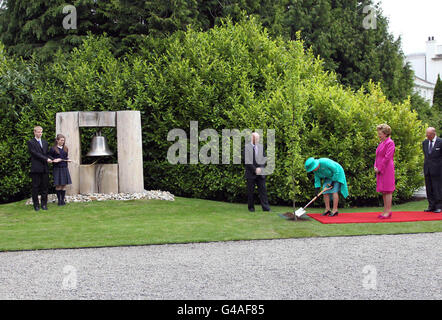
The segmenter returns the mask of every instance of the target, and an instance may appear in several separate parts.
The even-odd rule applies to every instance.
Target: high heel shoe
[[[392,216],[392,212],[388,212],[390,213],[386,216],[382,215],[382,214],[378,216],[378,218],[383,219],[390,219]]]
[[[334,212],[333,214],[333,212],[329,214],[329,217],[337,216],[339,213],[338,211]]]
[[[325,216],[331,214],[331,211],[329,210],[327,211],[325,211],[325,212],[321,214],[321,216]]]

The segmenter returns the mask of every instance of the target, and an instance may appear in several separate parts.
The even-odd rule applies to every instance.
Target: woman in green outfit
[[[345,198],[348,196],[348,188],[344,170],[340,164],[328,158],[323,158],[315,159],[312,157],[305,161],[305,168],[307,172],[313,172],[315,179],[315,188],[321,188],[321,179],[323,188],[325,188],[329,185],[332,187],[323,193],[325,206],[325,212],[321,215],[338,216],[339,191]],[[330,199],[329,194],[333,194],[333,209],[330,211]]]

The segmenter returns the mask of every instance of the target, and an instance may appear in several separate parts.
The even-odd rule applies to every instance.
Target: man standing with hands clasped
[[[427,197],[429,204],[429,208],[423,211],[430,212],[440,213],[442,208],[442,149],[441,151],[442,143],[442,139],[436,136],[436,129],[430,126],[426,131],[426,135],[427,139],[423,141],[424,163],[424,172]]]
[[[36,211],[40,210],[38,195],[41,194],[41,210],[47,210],[48,189],[49,179],[48,163],[59,162],[61,159],[52,160],[52,158],[47,155],[48,151],[48,142],[42,138],[43,128],[37,125],[34,129],[34,138],[28,141],[27,144],[28,150],[31,156],[31,173],[30,173],[32,181],[32,197],[34,209]]]
[[[258,187],[259,197],[263,211],[271,211],[268,201],[265,180],[265,173],[263,172],[265,163],[265,157],[264,146],[258,142],[260,137],[257,132],[253,132],[251,136],[251,143],[246,143],[244,151],[245,167],[245,177],[247,181],[248,207],[249,211],[253,212],[255,211],[254,204],[254,195],[255,183]]]

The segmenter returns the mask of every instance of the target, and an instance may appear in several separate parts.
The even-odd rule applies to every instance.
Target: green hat
[[[312,157],[311,157],[307,159],[305,163],[305,168],[307,172],[310,172],[317,168],[320,162]]]

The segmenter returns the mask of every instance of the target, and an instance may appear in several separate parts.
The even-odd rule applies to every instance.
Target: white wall
[[[428,40],[426,43],[426,52],[427,72],[427,76],[426,80],[432,83],[436,83],[438,74],[442,74],[442,59],[435,59],[437,54],[442,54],[442,52],[439,51],[439,47],[442,47],[437,45],[436,40]]]
[[[411,55],[406,57],[406,61],[410,63],[411,68],[413,69],[416,76],[424,80],[426,76],[425,71],[425,65],[426,61],[425,54],[421,54],[423,55]]]
[[[414,89],[417,93],[431,104],[432,104],[433,97],[434,93],[434,89],[435,85],[419,78],[415,77],[414,80]]]

